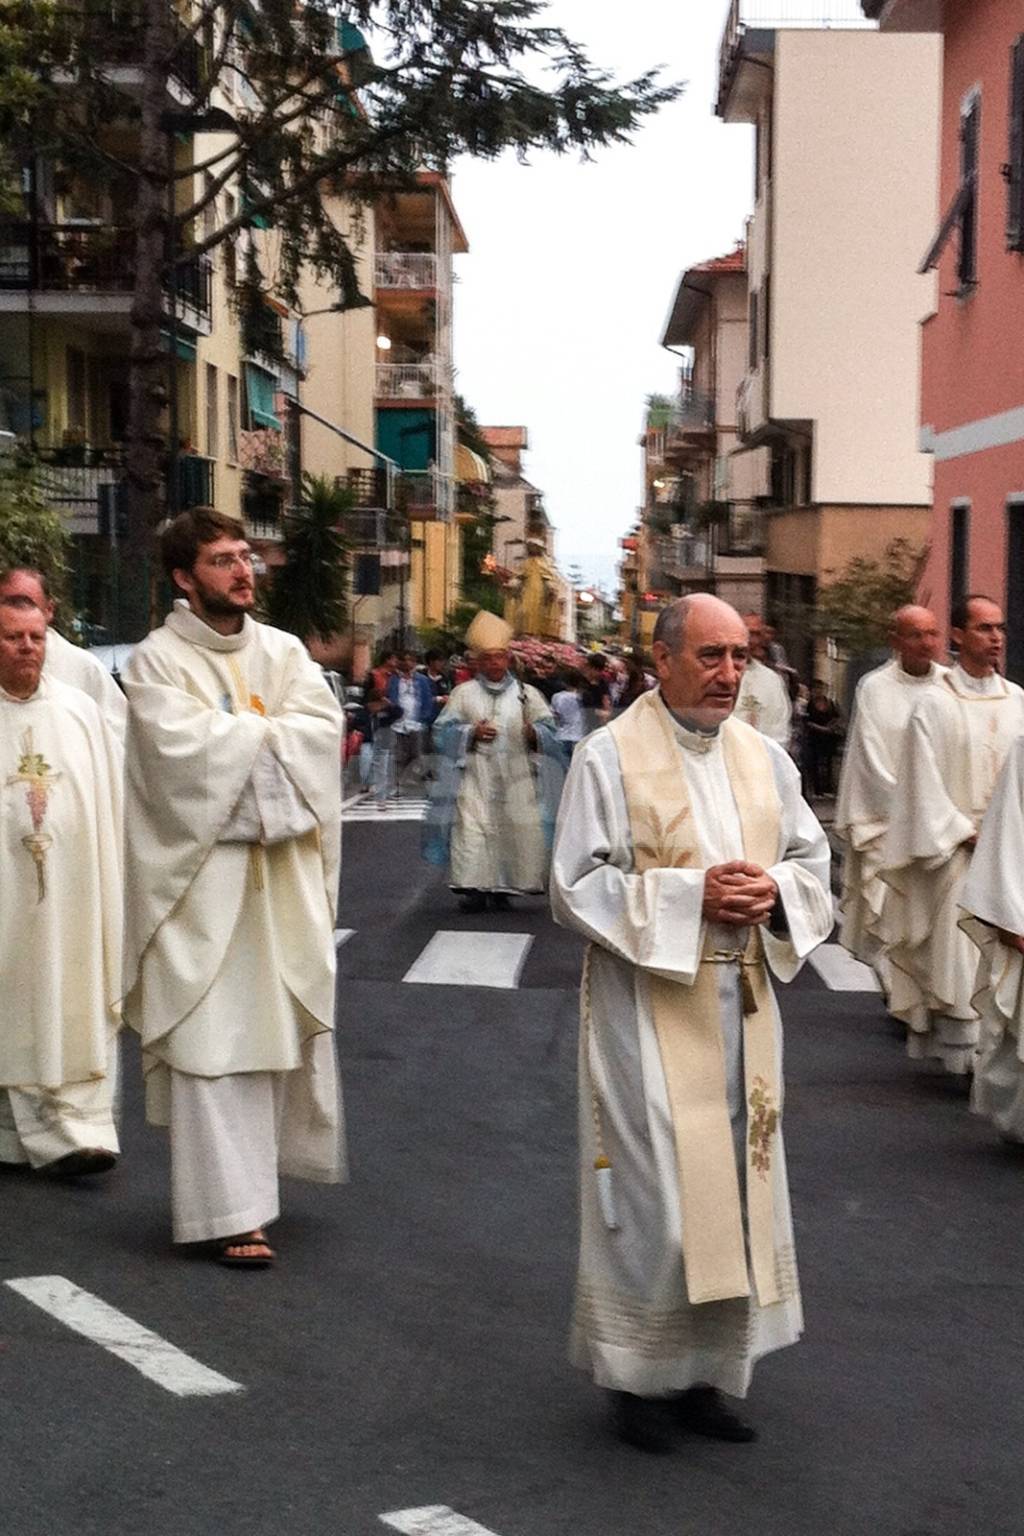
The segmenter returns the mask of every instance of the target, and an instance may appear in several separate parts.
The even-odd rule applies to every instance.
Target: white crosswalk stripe
[[[838,944],[824,944],[810,956],[810,963],[830,990],[879,993],[881,988],[873,970],[855,959],[848,951]]]
[[[392,797],[381,804],[370,794],[342,806],[342,822],[383,822],[423,821],[428,803],[424,797]]]
[[[36,1276],[5,1281],[5,1285],[65,1325],[124,1361],[165,1390],[177,1396],[209,1396],[243,1392],[242,1385],[205,1366],[118,1310],[61,1276]]]
[[[445,1506],[432,1506],[398,1511],[379,1516],[381,1523],[408,1536],[495,1536],[488,1529]]]
[[[510,933],[449,931],[441,930],[434,935],[402,979],[409,983],[455,986],[474,986],[507,989],[516,989],[532,942],[532,935]]]

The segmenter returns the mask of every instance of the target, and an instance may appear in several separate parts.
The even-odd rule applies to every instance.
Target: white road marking
[[[532,935],[495,932],[464,932],[443,930],[436,933],[403,978],[405,982],[425,984],[473,986],[510,989],[516,988],[532,941]]]
[[[379,1516],[381,1523],[409,1536],[495,1536],[488,1529],[445,1506],[432,1506],[393,1512]]]
[[[355,930],[344,928],[339,928],[334,930],[334,940],[336,949],[345,944],[353,935]]]
[[[881,989],[873,970],[856,959],[839,944],[825,944],[817,949],[810,957],[810,963],[831,990],[880,993]]]
[[[39,1276],[5,1281],[7,1286],[67,1326],[131,1365],[143,1375],[177,1396],[211,1396],[245,1391],[242,1385],[206,1367],[124,1314],[60,1276]]]
[[[342,819],[346,822],[367,821],[371,822],[422,821],[426,813],[427,801],[421,797],[411,797],[391,798],[382,805],[372,796],[361,796],[343,804]]]

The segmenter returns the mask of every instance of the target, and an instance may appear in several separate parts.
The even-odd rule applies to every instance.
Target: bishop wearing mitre
[[[562,783],[564,762],[548,702],[538,690],[522,682],[512,669],[509,646],[514,632],[508,622],[492,613],[480,611],[469,626],[465,640],[477,663],[476,677],[455,687],[432,728],[437,756],[437,774],[424,827],[423,853],[428,862],[448,866],[450,884],[466,912],[507,909],[514,894],[539,893],[546,889],[555,818]]]
[[[44,674],[48,635],[46,614],[33,604],[0,603],[0,967],[5,995],[4,1026],[0,1033],[0,1162],[28,1164],[51,1173],[77,1177],[105,1172],[115,1164],[120,1145],[113,1117],[122,939],[121,802],[121,747],[92,698]]]
[[[276,1258],[264,1228],[280,1214],[279,1173],[330,1184],[344,1175],[340,1095],[333,1039],[335,964],[334,922],[340,855],[340,711],[329,687],[297,637],[253,621],[253,558],[240,524],[208,507],[181,512],[163,532],[162,553],[167,576],[184,595],[165,621],[133,651],[123,677],[130,706],[126,771],[126,1021],[142,1035],[148,1120],[170,1127],[173,1230],[177,1243],[210,1242],[222,1263],[265,1267]]]
[[[887,995],[890,988],[889,975],[879,935],[886,888],[880,870],[900,757],[911,713],[928,690],[942,678],[946,669],[937,662],[941,636],[934,615],[922,606],[906,605],[893,615],[888,632],[894,658],[860,678],[839,783],[834,829],[843,846],[840,940],[862,962],[874,967]]]
[[[780,746],[732,716],[747,655],[747,632],[737,612],[716,598],[702,594],[678,599],[659,615],[652,646],[660,686],[583,742],[574,755],[559,818],[552,872],[553,915],[589,940],[582,985],[579,1084],[581,1238],[571,1358],[611,1394],[613,1425],[622,1439],[647,1451],[669,1450],[674,1427],[736,1442],[754,1438],[754,1430],[720,1394],[743,1397],[759,1358],[798,1340],[802,1319],[781,1127],[783,1093],[780,1019],[768,972],[788,981],[832,929],[828,842],[801,794],[797,768]]]
[[[908,1051],[912,1058],[938,1060],[949,1072],[962,1075],[972,1070],[979,1040],[978,1016],[974,1003],[979,952],[960,925],[960,902],[980,827],[1011,744],[1024,729],[1024,692],[999,674],[1005,646],[1005,628],[1000,607],[987,597],[974,593],[956,604],[951,619],[951,638],[958,651],[957,663],[934,686],[926,689],[910,718],[899,763],[880,867],[888,888],[880,930],[890,967],[890,1012],[908,1024]]]

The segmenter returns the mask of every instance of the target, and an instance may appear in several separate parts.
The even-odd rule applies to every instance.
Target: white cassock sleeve
[[[928,869],[940,868],[976,830],[972,821],[958,809],[946,789],[945,777],[933,733],[934,701],[924,700],[913,713],[909,722],[897,772],[891,805],[890,822],[883,850],[882,867],[888,874],[919,863]]]
[[[888,824],[890,807],[896,780],[884,739],[871,709],[862,706],[859,688],[843,761],[836,808],[835,829],[837,835],[859,852],[883,837]]]
[[[553,915],[558,923],[575,930],[631,964],[688,986],[695,980],[703,947],[704,871],[662,868],[635,874],[628,818],[617,767],[617,756],[612,738],[599,730],[576,750],[562,797],[552,858],[551,893]]]
[[[826,834],[801,793],[800,773],[786,752],[773,748],[770,753],[780,800],[783,849],[779,861],[768,870],[777,886],[788,932],[784,939],[762,927],[766,959],[773,972],[783,983],[793,979],[810,953],[828,938],[835,923],[830,891],[831,851]]]
[[[1016,935],[1024,935],[1024,736],[1013,745],[1001,772],[983,823],[960,900],[965,911],[982,922]]]

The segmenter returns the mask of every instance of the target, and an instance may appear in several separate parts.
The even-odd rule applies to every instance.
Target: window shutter
[[[977,233],[978,171],[981,100],[976,94],[961,116],[961,185],[965,198],[960,220],[960,246],[958,266],[958,279],[962,290],[973,286],[977,280]]]
[[[1011,250],[1024,251],[1024,34],[1012,45],[1010,57],[1010,84],[1008,162],[1006,169],[1008,188],[1007,215],[1007,247]]]

